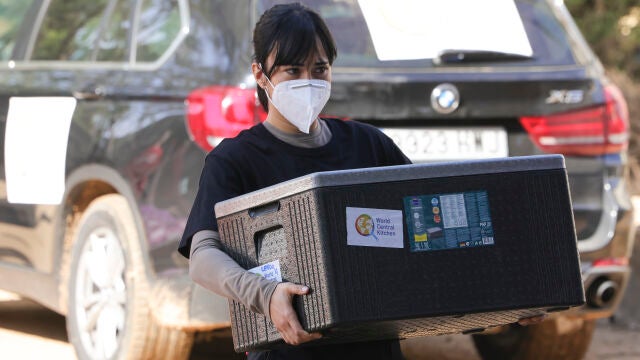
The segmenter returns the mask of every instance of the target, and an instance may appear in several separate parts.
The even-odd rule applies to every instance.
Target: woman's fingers
[[[276,288],[271,298],[270,307],[270,311],[271,319],[276,328],[282,336],[285,342],[292,345],[296,345],[320,338],[322,334],[316,333],[308,333],[302,327],[292,306],[292,300],[294,295],[306,295],[310,289],[306,286],[289,283],[280,283]]]
[[[289,324],[289,327],[281,331],[279,330],[285,342],[291,345],[298,345],[303,343],[321,338],[323,336],[319,333],[309,333],[302,329],[298,322],[297,326],[294,324]]]
[[[291,291],[292,294],[301,295],[305,295],[309,292],[309,288],[307,286],[303,285],[294,284],[290,283],[285,283]]]
[[[318,339],[322,337],[320,333],[309,333],[303,329],[296,315],[293,317],[289,318],[288,329],[287,328],[289,341],[287,342],[292,345],[297,345],[306,342]]]
[[[526,326],[536,324],[541,322],[546,319],[547,315],[542,315],[521,319],[517,323],[522,326]]]

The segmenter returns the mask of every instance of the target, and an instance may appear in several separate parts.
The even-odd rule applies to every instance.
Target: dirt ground
[[[593,341],[584,360],[640,360],[640,330],[633,330],[623,326],[611,324],[606,320],[600,320],[593,337]],[[415,341],[420,342],[421,354],[406,354],[408,360],[430,360],[434,359],[441,360],[481,360],[473,345],[471,337],[463,335],[455,335],[451,336],[446,336],[406,340],[404,341]]]
[[[30,301],[20,299],[10,294],[0,292],[0,313],[0,340],[1,358],[8,360],[46,359],[55,360],[76,359],[73,350],[67,340],[64,319],[63,317]],[[640,327],[631,327],[626,324],[612,323],[606,319],[599,321],[592,344],[584,360],[623,360],[640,359]],[[480,360],[469,337],[462,335],[453,335],[407,340],[418,344],[419,354],[407,354],[408,360],[438,359],[445,360]],[[213,348],[207,343],[196,345],[191,356],[191,360],[211,360],[215,359],[228,360],[242,358],[232,353],[229,348],[225,349]]]

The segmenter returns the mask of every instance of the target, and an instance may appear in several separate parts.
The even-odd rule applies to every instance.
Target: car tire
[[[483,359],[502,360],[531,360],[535,359],[558,360],[582,359],[588,350],[595,327],[595,320],[587,320],[576,318],[557,317],[538,324],[526,326],[513,325],[500,333],[488,335],[476,334],[472,335],[474,344],[480,355]]]
[[[67,324],[67,333],[79,359],[188,359],[193,341],[193,334],[181,330],[157,326],[151,318],[148,301],[150,289],[146,274],[144,262],[133,215],[125,198],[115,193],[97,198],[91,203],[78,221],[74,231],[69,264]]]

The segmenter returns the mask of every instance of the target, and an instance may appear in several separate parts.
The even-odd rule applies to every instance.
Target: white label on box
[[[347,238],[347,245],[360,246],[385,247],[390,248],[404,248],[403,233],[403,218],[401,210],[393,210],[364,208],[346,207],[346,214]]]
[[[280,267],[279,260],[273,261],[256,267],[248,270],[250,272],[261,276],[269,280],[273,281],[282,282],[282,279]]]

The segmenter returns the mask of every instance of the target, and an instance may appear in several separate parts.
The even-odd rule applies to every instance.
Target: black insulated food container
[[[314,173],[218,203],[215,208],[221,238],[226,251],[243,267],[271,279],[309,285],[311,294],[294,298],[294,306],[305,330],[323,332],[323,338],[307,345],[374,340],[473,332],[517,321],[524,318],[581,305],[585,302],[570,197],[564,160],[560,154],[483,160],[395,166]],[[278,332],[265,316],[254,313],[240,303],[229,301],[235,351],[270,349],[284,344]]]

